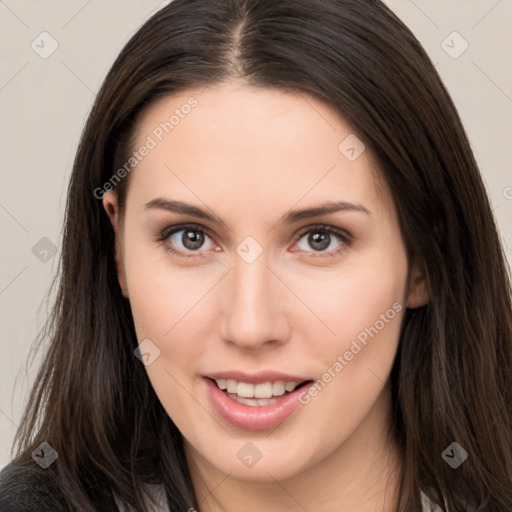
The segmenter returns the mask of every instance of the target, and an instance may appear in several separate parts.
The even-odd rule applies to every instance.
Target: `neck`
[[[314,510],[318,512],[347,512],[356,510],[360,512],[396,512],[398,508],[401,467],[401,456],[397,444],[388,437],[387,427],[389,419],[390,395],[388,385],[366,418],[342,445],[307,469],[289,478],[279,481],[273,478],[263,481],[241,480],[220,471],[202,456],[186,441],[184,446],[195,492],[199,503],[199,512],[238,512],[242,503],[244,512],[296,510]]]

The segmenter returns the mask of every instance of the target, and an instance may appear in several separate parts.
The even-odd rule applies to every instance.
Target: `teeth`
[[[232,379],[216,379],[216,383],[221,390],[227,390],[228,393],[235,394],[242,398],[270,399],[272,397],[284,395],[286,391],[291,392],[296,388],[299,383],[297,382],[288,382],[280,381],[260,383],[255,385],[251,383],[238,382]],[[253,405],[252,403],[246,405]]]
[[[216,382],[218,386],[221,390],[225,390],[227,387],[227,383],[226,379],[217,379]]]
[[[237,382],[233,380],[230,379],[226,381],[227,391],[230,393],[237,393]]]
[[[272,389],[271,394],[274,396],[280,396],[284,394],[286,390],[286,386],[292,384],[293,384],[293,388],[292,391],[295,387],[296,383],[290,383],[286,384],[282,381],[277,381],[272,384]]]
[[[275,398],[267,399],[251,399],[239,397],[238,395],[231,395],[231,398],[235,401],[239,403],[251,406],[264,406],[269,405],[279,400]]]
[[[290,382],[285,384],[285,390],[290,392],[294,390],[298,383],[294,382]]]
[[[255,393],[255,388],[254,384],[251,384],[241,382],[237,384],[237,390],[232,392],[237,394],[241,397],[251,398],[256,396]],[[260,397],[263,398],[265,397]]]

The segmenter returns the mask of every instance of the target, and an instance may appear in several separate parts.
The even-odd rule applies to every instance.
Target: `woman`
[[[59,291],[50,325],[51,342],[19,431],[16,458],[1,474],[0,510],[151,510],[194,511],[269,510],[512,511],[512,324],[510,282],[490,204],[458,114],[427,55],[409,30],[380,1],[175,0],[146,22],[121,52],[100,90],[81,139],[69,188]]]

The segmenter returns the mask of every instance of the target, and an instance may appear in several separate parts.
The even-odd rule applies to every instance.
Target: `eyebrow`
[[[280,218],[277,224],[292,224],[305,219],[329,214],[341,211],[347,211],[360,212],[371,216],[371,212],[367,208],[362,205],[342,201],[337,202],[326,202],[314,207],[289,211]],[[190,204],[181,201],[171,200],[159,197],[150,201],[144,205],[144,210],[153,209],[161,209],[173,212],[186,214],[215,223],[226,225],[224,221],[213,213]]]

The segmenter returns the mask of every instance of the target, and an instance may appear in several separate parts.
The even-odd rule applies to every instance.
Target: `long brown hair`
[[[138,115],[154,100],[181,90],[237,78],[251,85],[299,91],[321,98],[342,114],[365,144],[392,194],[409,258],[423,267],[432,294],[428,305],[407,312],[391,379],[394,416],[391,428],[403,451],[404,462],[399,511],[419,510],[421,490],[445,510],[458,511],[471,501],[478,511],[512,511],[512,316],[510,280],[490,203],[458,113],[427,54],[407,27],[379,0],[174,0],[148,20],[126,45],[108,73],[90,113],[77,152],[68,193],[58,293],[46,333],[50,342],[16,438],[18,459],[29,459],[31,451],[45,440],[59,453],[58,463],[49,468],[70,505],[91,512],[113,489],[123,502],[144,511],[142,482],[164,484],[170,511],[198,507],[184,455],[181,435],[158,401],[141,362],[132,354],[137,344],[129,302],[123,297],[118,282],[114,257],[114,233],[96,193],[129,158]],[[440,455],[454,441],[468,452],[469,458],[455,470]],[[118,184],[122,201],[129,179]]]

